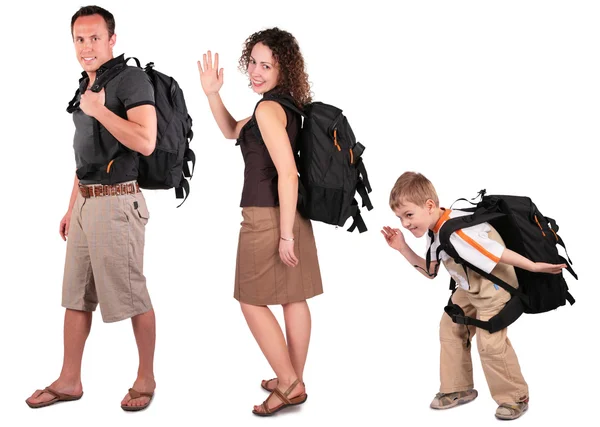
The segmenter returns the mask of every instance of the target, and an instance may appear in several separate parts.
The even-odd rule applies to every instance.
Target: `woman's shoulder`
[[[269,99],[265,99],[260,102],[257,106],[255,110],[255,116],[258,121],[277,119],[285,119],[286,113],[283,107],[280,103],[275,100]]]

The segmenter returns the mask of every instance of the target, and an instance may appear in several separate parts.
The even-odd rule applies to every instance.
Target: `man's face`
[[[116,35],[109,36],[108,29],[104,18],[100,15],[80,16],[74,23],[72,33],[76,56],[84,71],[88,73],[95,73],[98,68],[109,60],[113,58],[112,50],[116,40]]]

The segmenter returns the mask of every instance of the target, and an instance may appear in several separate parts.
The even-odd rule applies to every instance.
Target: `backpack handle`
[[[125,63],[126,63],[131,59],[133,59],[135,61],[138,68],[142,68],[141,65],[140,61],[135,57],[129,57],[125,59]]]

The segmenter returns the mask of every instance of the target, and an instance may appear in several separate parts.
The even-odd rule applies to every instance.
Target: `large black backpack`
[[[565,263],[569,272],[577,279],[577,275],[573,270],[562,238],[557,234],[559,227],[554,219],[543,216],[530,198],[518,196],[494,195],[485,195],[485,190],[481,190],[481,201],[471,208],[461,209],[472,212],[472,214],[450,219],[445,222],[439,232],[440,246],[437,251],[436,257],[439,263],[439,253],[443,250],[458,264],[485,277],[511,294],[511,298],[502,310],[488,321],[483,321],[465,316],[463,310],[450,299],[445,311],[455,323],[475,326],[487,330],[491,333],[504,329],[516,320],[523,313],[535,314],[550,311],[564,305],[567,301],[572,305],[575,301],[569,291],[563,274],[535,273],[515,267],[519,288],[515,288],[494,275],[485,272],[460,257],[450,242],[450,235],[458,230],[486,222],[496,229],[508,248],[533,261],[557,264]],[[560,255],[556,245],[560,245],[564,248],[567,259]],[[450,289],[454,292],[457,284],[451,278]]]
[[[371,211],[373,207],[368,195],[372,190],[362,158],[365,147],[357,141],[347,119],[339,108],[320,102],[314,102],[306,105],[301,110],[296,104],[291,96],[280,94],[271,94],[264,97],[260,102],[270,100],[274,101],[304,117],[298,140],[296,159],[299,176],[298,210],[305,218],[343,227],[348,218],[353,218],[353,222],[348,231],[352,232],[357,227],[360,233],[367,230],[355,197],[357,191],[362,198],[362,206]],[[254,128],[260,138],[258,127],[255,122]],[[251,120],[257,121],[253,115]]]
[[[195,160],[195,155],[188,145],[193,138],[192,119],[188,113],[183,93],[176,80],[154,69],[154,63],[149,62],[144,69],[151,81],[154,89],[155,105],[157,117],[157,138],[155,150],[148,157],[137,153],[139,163],[137,180],[141,188],[150,189],[167,189],[174,188],[177,199],[184,199],[178,207],[186,200],[190,190],[188,179],[192,177]],[[134,59],[138,68],[142,68],[137,58],[127,58],[122,64],[118,64],[96,78],[91,90],[98,93],[113,78],[127,67],[126,63],[130,59]],[[107,175],[110,168],[106,165],[89,165],[84,167],[84,171],[78,171],[78,175],[82,176],[89,172],[93,172]],[[78,106],[77,98],[81,88],[76,93],[67,110],[71,114]],[[99,122],[94,119],[94,137],[97,141],[100,135]],[[112,180],[124,180],[125,177],[113,177]],[[190,170],[188,162],[192,162],[192,170]],[[123,155],[130,156],[131,150]]]

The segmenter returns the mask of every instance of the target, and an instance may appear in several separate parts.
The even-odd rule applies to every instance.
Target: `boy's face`
[[[419,206],[411,202],[407,202],[400,204],[399,208],[395,209],[394,213],[400,218],[402,226],[410,231],[415,237],[419,238],[425,235],[429,229],[432,229],[435,225],[437,218],[435,218],[436,207],[434,202],[429,198],[423,206]]]

